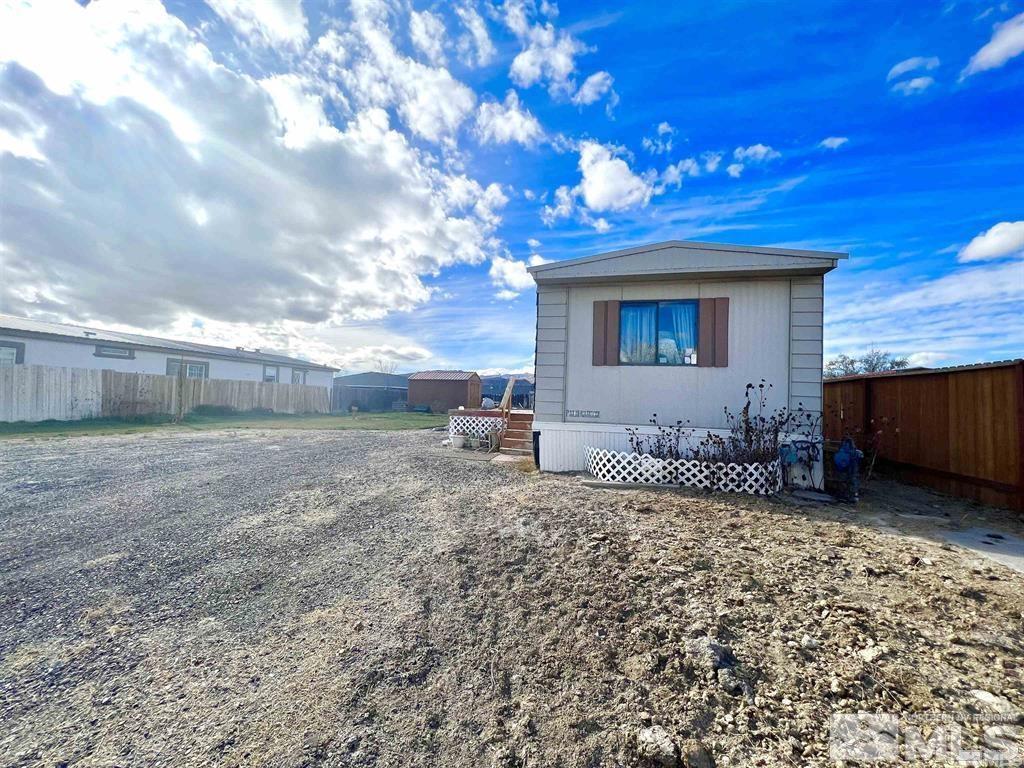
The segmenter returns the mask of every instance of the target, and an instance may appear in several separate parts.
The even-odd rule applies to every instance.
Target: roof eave
[[[533,274],[534,280],[539,284],[598,284],[632,282],[647,282],[657,280],[692,280],[811,276],[824,275],[836,268],[837,264],[834,260],[826,265],[812,265],[787,267],[769,266],[762,267],[750,266],[731,268],[688,270],[666,270],[634,271],[623,273],[612,271],[581,276],[552,271],[545,274]]]
[[[848,258],[849,254],[841,252],[781,248],[692,241],[672,240],[595,254],[574,259],[546,263],[526,268],[528,272],[535,275],[544,272],[609,259],[672,248],[681,248],[691,250],[703,250],[793,257],[798,258],[827,259],[835,260]]]

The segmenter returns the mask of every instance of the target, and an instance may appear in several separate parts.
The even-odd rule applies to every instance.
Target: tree
[[[831,378],[866,373],[872,373],[905,369],[910,365],[907,357],[898,357],[890,353],[872,348],[860,357],[852,357],[842,353],[826,363],[824,372],[825,378]]]
[[[395,374],[398,365],[392,360],[382,358],[377,360],[377,371],[384,374]]]

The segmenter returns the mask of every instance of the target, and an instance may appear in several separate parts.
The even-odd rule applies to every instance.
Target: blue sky
[[[0,311],[227,343],[277,348],[357,371],[386,358],[405,370],[439,366],[510,370],[532,368],[534,296],[525,266],[669,238],[846,250],[852,257],[826,279],[826,354],[859,353],[874,345],[930,365],[1015,357],[1024,345],[1024,2],[628,4],[561,3],[279,2],[134,2],[103,0],[85,8],[69,2],[16,3],[0,11],[0,168],[6,181],[0,205]]]

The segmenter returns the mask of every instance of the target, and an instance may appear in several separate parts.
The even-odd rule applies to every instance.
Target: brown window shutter
[[[716,365],[715,347],[716,333],[715,335],[716,299],[700,299],[698,307],[698,348],[697,353],[698,367],[712,367]]]
[[[728,367],[729,325],[729,297],[714,298],[714,318],[714,367]]]
[[[619,364],[620,346],[619,332],[620,328],[620,300],[609,300],[607,304],[606,316],[605,353],[605,365],[617,366]]]
[[[605,365],[606,356],[607,312],[607,301],[595,301],[593,304],[593,331],[592,364],[595,366],[601,366]]]

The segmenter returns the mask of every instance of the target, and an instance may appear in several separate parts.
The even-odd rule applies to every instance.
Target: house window
[[[292,369],[291,380],[291,384],[305,384],[307,371],[298,369]]]
[[[94,356],[101,357],[110,358],[131,359],[135,358],[134,350],[129,348],[103,345],[96,345],[94,353]]]
[[[619,362],[623,365],[697,365],[698,304],[696,300],[681,301],[623,302],[620,307],[620,339]]]
[[[168,358],[167,363],[167,375],[176,377],[182,374],[182,366],[184,366],[184,374],[185,378],[196,379],[205,379],[209,378],[209,363],[204,361],[184,360],[176,358]]]
[[[263,370],[263,382],[279,382],[279,366],[264,365]]]
[[[22,364],[24,361],[24,356],[25,344],[21,342],[0,341],[0,366],[12,366],[16,364]]]

